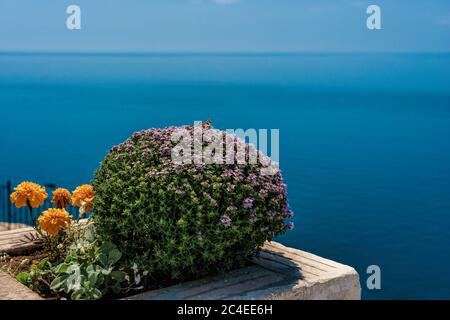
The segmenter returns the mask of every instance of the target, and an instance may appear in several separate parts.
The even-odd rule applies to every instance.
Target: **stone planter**
[[[126,300],[359,300],[361,296],[361,288],[358,274],[353,268],[297,249],[289,248],[275,242],[266,244],[258,257],[254,258],[253,265],[218,276],[180,284],[168,288],[151,291],[127,298]],[[17,253],[32,249],[36,246],[32,244],[33,232],[32,228],[26,228],[12,231],[0,232],[0,252]],[[0,300],[33,300],[42,299],[34,292],[17,282],[8,275],[0,272]]]

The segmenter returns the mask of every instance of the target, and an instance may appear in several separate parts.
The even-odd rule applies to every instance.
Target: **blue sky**
[[[260,52],[275,51],[280,52],[393,51],[450,52],[450,0],[380,0],[376,1],[354,0],[132,0],[128,1],[118,0],[0,0],[0,51],[40,51],[165,52],[169,51],[182,52]],[[378,4],[382,10],[382,30],[370,31],[366,28],[366,9],[369,4]],[[66,29],[66,8],[71,4],[78,4],[82,10],[82,30],[70,31]]]

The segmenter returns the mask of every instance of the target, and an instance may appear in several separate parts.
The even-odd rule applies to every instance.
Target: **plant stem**
[[[32,226],[38,233],[43,239],[44,237],[44,236],[41,231],[39,227],[38,227],[34,218],[33,217],[32,211],[33,209],[29,201],[27,201],[27,205],[29,210],[29,214],[32,225]]]
[[[29,202],[30,201],[27,201],[27,205],[29,210],[30,223],[31,222],[33,228],[37,227],[36,226],[36,225],[35,221],[33,217],[32,210],[33,210]]]

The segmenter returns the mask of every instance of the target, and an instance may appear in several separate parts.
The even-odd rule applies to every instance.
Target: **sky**
[[[219,0],[38,0],[0,0],[0,52],[18,51],[33,52],[192,52],[450,52],[450,0]],[[66,25],[66,8],[73,3],[81,7],[81,30],[67,30]],[[367,8],[372,3],[381,7],[382,30],[368,30],[366,26]]]

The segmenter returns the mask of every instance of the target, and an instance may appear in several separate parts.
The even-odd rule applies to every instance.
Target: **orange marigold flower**
[[[60,231],[68,227],[72,223],[72,219],[66,210],[60,209],[50,208],[42,213],[42,214],[38,219],[41,230],[45,231],[52,236],[59,235]]]
[[[84,208],[83,213],[87,212],[91,210],[93,206],[93,202],[95,194],[95,192],[92,186],[87,184],[84,184],[84,185],[77,187],[75,191],[73,191],[72,198],[72,205],[82,208]]]
[[[43,205],[45,200],[48,196],[45,188],[35,183],[29,182],[23,182],[16,187],[14,192],[10,196],[11,202],[15,204],[18,209],[25,206],[30,206],[33,208],[37,208],[42,205]]]
[[[70,204],[71,196],[70,192],[66,189],[62,188],[57,188],[57,189],[53,191],[53,197],[51,201],[51,202],[55,204],[55,207],[60,209],[64,209]]]

